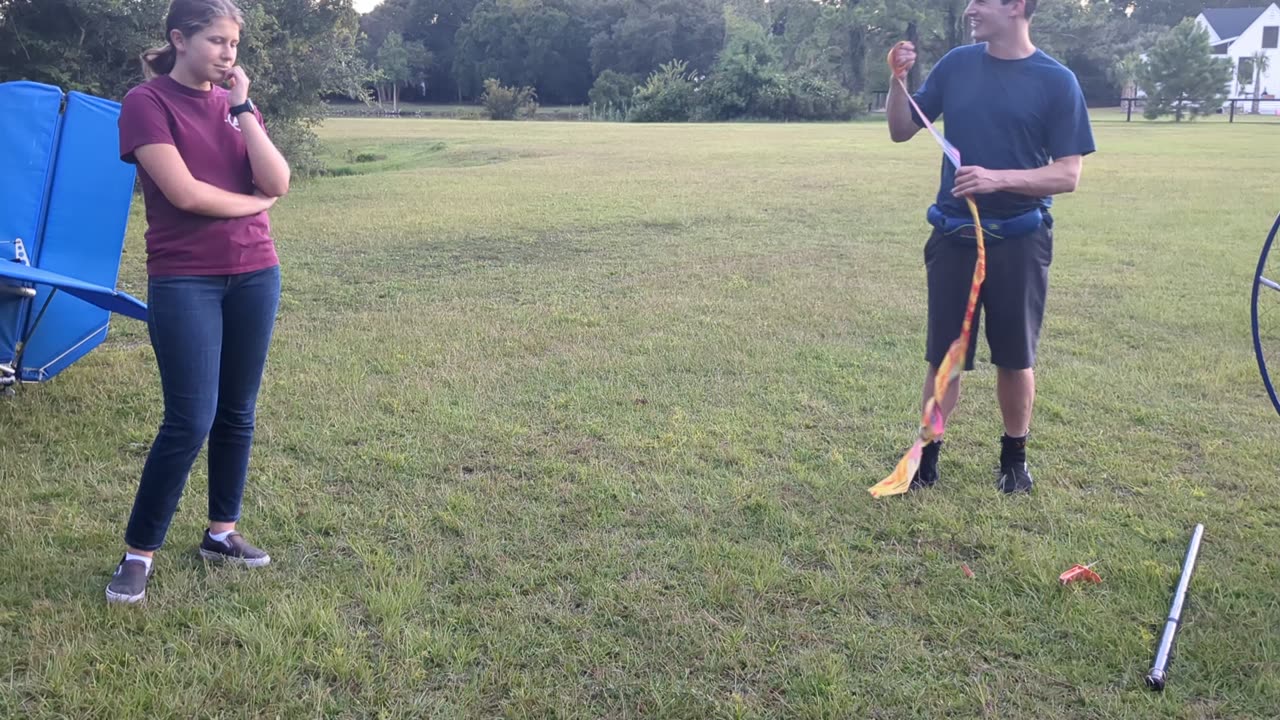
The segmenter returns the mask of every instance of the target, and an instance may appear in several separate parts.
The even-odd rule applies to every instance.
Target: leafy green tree
[[[319,169],[316,138],[312,128],[325,117],[323,96],[340,96],[365,99],[365,85],[371,70],[360,56],[358,42],[358,16],[349,0],[239,0],[246,20],[238,62],[244,66],[252,81],[251,94],[268,120],[269,130],[298,172],[303,175]]]
[[[494,78],[506,83],[534,87],[540,98],[551,103],[585,103],[592,81],[586,32],[582,22],[561,8],[544,0],[483,0],[459,31],[454,66],[456,80],[464,95],[475,95],[485,79]]]
[[[143,80],[139,57],[143,50],[164,42],[164,19],[169,0],[0,0],[0,81],[28,80],[119,100],[129,88]]]
[[[424,81],[433,59],[421,42],[405,42],[399,32],[391,31],[385,37],[376,55],[375,64],[378,98],[380,104],[390,100],[393,112],[399,112],[400,88]]]
[[[759,95],[779,74],[779,54],[767,36],[765,29],[754,21],[743,17],[730,7],[725,8],[726,39],[706,88],[705,110],[707,119],[728,119],[750,113],[759,114]]]
[[[614,20],[590,39],[591,64],[596,75],[606,69],[639,77],[647,77],[660,66],[674,59],[683,61],[695,75],[709,72],[723,44],[724,24],[721,4],[713,0],[617,0],[611,3],[607,1],[599,12]]]

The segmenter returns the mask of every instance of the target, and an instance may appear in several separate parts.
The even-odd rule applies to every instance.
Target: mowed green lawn
[[[163,415],[156,371],[143,324],[117,319],[109,342],[50,383],[0,403],[0,717],[40,717],[1015,718],[1271,718],[1280,704],[1280,420],[1266,399],[1252,354],[1248,302],[1256,258],[1277,209],[1274,125],[1101,122],[1079,193],[1061,198],[1030,459],[1037,493],[1008,499],[992,486],[1001,428],[985,340],[948,433],[940,485],[927,493],[873,500],[866,491],[892,468],[916,431],[924,336],[924,209],[936,187],[940,155],[925,136],[893,146],[882,124],[657,126],[404,120],[333,120],[321,132],[339,176],[298,184],[273,213],[286,286],[264,389],[242,530],[275,558],[260,572],[206,566],[194,553],[206,512],[203,455],[193,473],[143,608],[107,608],[103,596],[148,446]],[[1165,694],[1143,688],[1192,527],[1208,528]],[[140,199],[128,237],[121,284],[145,296]],[[1061,587],[1056,577],[1074,563],[1096,562],[1102,585]]]

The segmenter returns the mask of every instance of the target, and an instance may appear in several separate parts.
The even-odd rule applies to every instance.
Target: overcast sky
[[[381,0],[354,0],[354,6],[357,11],[362,13],[367,12],[377,5],[380,4]]]

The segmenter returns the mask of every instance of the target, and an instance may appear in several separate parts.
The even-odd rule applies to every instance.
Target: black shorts
[[[965,367],[972,371],[981,316],[986,314],[986,333],[992,364],[1005,369],[1026,369],[1034,366],[1046,301],[1049,269],[1052,259],[1053,232],[1049,224],[1042,224],[1035,232],[1012,238],[985,237],[986,276],[975,311]],[[934,366],[940,364],[951,344],[960,334],[968,301],[977,254],[976,238],[960,234],[944,235],[935,229],[924,248],[928,293],[928,312],[926,360]]]

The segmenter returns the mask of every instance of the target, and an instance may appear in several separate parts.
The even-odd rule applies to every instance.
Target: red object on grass
[[[1091,569],[1093,563],[1088,566],[1077,564],[1068,570],[1062,573],[1059,577],[1060,582],[1065,585],[1078,581],[1086,581],[1094,583],[1100,583],[1101,579],[1099,575]]]

